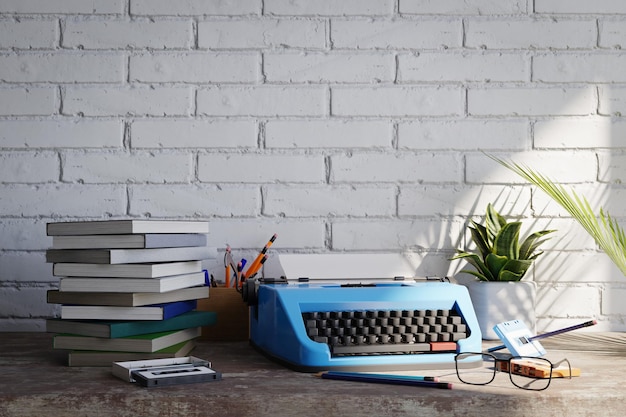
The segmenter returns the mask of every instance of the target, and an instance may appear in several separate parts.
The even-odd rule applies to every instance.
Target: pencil
[[[342,374],[334,372],[322,372],[317,374],[317,376],[323,379],[341,380],[345,381],[360,382],[378,383],[399,385],[425,387],[443,389],[452,389],[452,384],[450,383],[430,381],[408,377],[402,378],[394,378],[384,375],[352,373],[348,373]]]
[[[536,335],[528,338],[529,341],[539,340],[545,338],[586,327],[588,327],[597,324],[597,320],[592,320],[580,324],[560,329],[542,334]],[[492,352],[506,348],[506,345],[500,345],[488,349],[487,352]]]
[[[273,243],[277,237],[277,234],[274,234],[269,240],[252,263],[250,265],[248,269],[243,276],[250,277],[257,272],[260,267],[261,261],[264,256],[269,248]]]
[[[405,375],[389,374],[383,374],[365,373],[359,372],[337,371],[327,371],[324,373],[332,375],[356,375],[357,377],[366,376],[370,376],[378,378],[386,378],[399,380],[418,381],[422,381],[439,382],[439,378],[435,377],[423,376]]]

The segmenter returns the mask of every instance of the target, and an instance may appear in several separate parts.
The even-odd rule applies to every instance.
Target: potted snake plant
[[[536,283],[531,280],[523,280],[535,260],[543,253],[537,249],[547,240],[546,236],[555,230],[543,230],[532,233],[520,243],[521,221],[509,222],[489,203],[486,210],[485,225],[480,224],[472,220],[470,225],[471,239],[477,248],[475,252],[458,249],[456,254],[451,260],[466,260],[473,268],[460,271],[473,275],[476,279],[466,284],[475,310],[483,338],[488,340],[499,339],[492,328],[495,324],[519,318],[534,332],[536,322],[535,313]]]

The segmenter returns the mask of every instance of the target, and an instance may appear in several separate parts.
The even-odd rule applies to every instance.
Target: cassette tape
[[[542,345],[537,340],[533,340],[533,335],[526,325],[521,320],[513,320],[497,324],[493,329],[511,353],[515,356],[522,356],[539,357],[545,355],[546,352]]]
[[[210,362],[194,357],[186,357],[182,358],[173,358],[139,361],[114,362],[112,368],[112,373],[119,378],[131,382],[135,382],[139,385],[146,387],[154,387],[205,382],[221,380],[222,374],[210,368]]]

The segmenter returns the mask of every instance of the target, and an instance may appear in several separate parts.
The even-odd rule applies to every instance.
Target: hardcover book
[[[197,304],[196,300],[183,301],[150,306],[130,307],[108,306],[87,306],[61,305],[61,319],[104,320],[165,320],[195,309]]]
[[[206,234],[130,234],[126,235],[89,235],[67,236],[53,236],[52,245],[52,249],[99,249],[103,248],[112,249],[128,249],[135,248],[139,249],[181,247],[206,246],[208,242]]]
[[[201,261],[189,261],[183,262],[148,263],[144,264],[122,264],[116,265],[84,263],[55,263],[53,266],[53,276],[59,276],[90,277],[101,277],[138,278],[152,278],[193,273],[202,271],[202,265]]]
[[[209,233],[209,223],[202,221],[154,220],[129,219],[125,220],[84,221],[72,222],[59,222],[47,224],[47,236],[66,235],[134,234],[159,233]]]
[[[197,327],[180,330],[147,334],[112,339],[71,335],[56,335],[53,339],[53,349],[80,350],[114,351],[125,352],[155,352],[185,341],[197,338],[201,332],[201,327]]]
[[[127,361],[157,359],[186,357],[195,348],[196,344],[194,340],[190,340],[150,353],[123,352],[107,351],[70,351],[68,354],[68,366],[73,367],[83,366],[104,367],[110,367],[112,362]]]
[[[154,278],[149,279],[143,278],[110,278],[88,277],[63,277],[59,279],[59,287],[61,291],[65,296],[70,297],[72,292],[114,293],[122,294],[123,293],[163,293],[194,286],[204,285],[206,282],[206,274],[203,272]],[[82,302],[76,303],[70,302],[68,303],[64,302],[61,304],[86,304]],[[94,305],[102,305],[99,301]],[[151,304],[159,303],[163,301],[158,301]]]
[[[46,331],[52,333],[61,333],[85,336],[105,338],[118,338],[143,334],[156,333],[175,330],[179,330],[192,327],[199,327],[212,326],[216,321],[217,313],[206,311],[191,311],[166,320],[158,321],[113,321],[91,320],[76,320],[48,319],[46,322]]]
[[[209,286],[193,286],[185,285],[178,289],[164,292],[158,291],[152,292],[126,291],[130,286],[127,279],[114,278],[109,280],[102,278],[60,278],[62,291],[56,290],[47,290],[47,302],[53,304],[92,305],[115,306],[124,306],[128,307],[149,305],[196,299],[209,298]],[[87,281],[83,288],[91,286],[93,280],[95,285],[101,281],[119,283],[117,287],[123,292],[112,292],[113,283],[109,287],[103,286],[108,292],[87,291],[81,292],[63,289],[74,284],[63,285],[67,280],[76,280],[79,286],[83,281]],[[171,279],[167,278],[143,279],[137,279],[138,283],[145,283],[158,282]],[[204,274],[197,273],[201,277],[200,285],[204,284]],[[162,284],[159,289],[163,288]]]
[[[50,249],[46,251],[46,261],[50,263],[80,263],[103,264],[134,264],[139,263],[162,262],[190,261],[208,259],[213,259],[217,257],[217,252],[216,248],[206,247],[184,247],[180,248],[131,249]]]

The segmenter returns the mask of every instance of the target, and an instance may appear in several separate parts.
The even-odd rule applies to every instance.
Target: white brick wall
[[[210,220],[212,244],[221,248],[228,242],[240,256],[251,258],[273,232],[279,235],[265,268],[268,275],[277,273],[273,257],[280,251],[405,251],[420,259],[419,275],[452,275],[464,265],[447,260],[467,239],[467,218],[479,218],[490,201],[506,215],[526,220],[522,232],[543,228],[559,229],[531,274],[539,284],[539,330],[571,325],[591,316],[599,320],[598,330],[626,330],[623,302],[626,280],[583,230],[554,203],[482,154],[488,152],[530,165],[584,194],[595,208],[602,205],[621,220],[626,218],[625,170],[626,58],[626,3],[618,0],[481,0],[470,2],[451,0],[244,0],[240,1],[92,0],[5,0],[0,3],[0,330],[43,330],[44,319],[56,311],[45,303],[45,291],[57,285],[43,254],[52,241],[44,233],[48,221],[137,217]],[[208,267],[222,269],[217,261]]]

